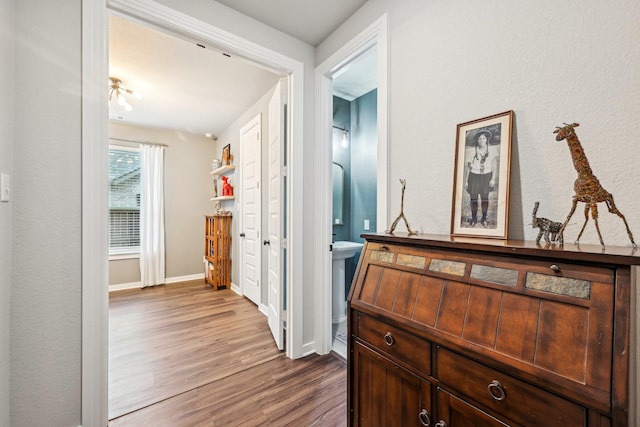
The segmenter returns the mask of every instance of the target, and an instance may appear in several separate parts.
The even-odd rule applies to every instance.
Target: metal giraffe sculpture
[[[388,234],[393,234],[394,231],[400,219],[404,220],[407,230],[409,235],[417,235],[418,232],[411,230],[407,220],[403,212],[404,206],[404,197],[406,185],[406,179],[399,179],[402,186],[401,201],[401,208],[399,216],[395,219],[390,228],[384,232]]]
[[[577,245],[584,231],[589,218],[589,210],[591,213],[599,238],[601,245],[604,251],[604,244],[598,222],[598,203],[605,202],[609,211],[619,216],[624,222],[628,236],[634,248],[637,248],[627,222],[625,217],[617,208],[614,202],[613,195],[605,190],[593,173],[580,142],[575,132],[575,128],[580,125],[577,123],[567,124],[563,127],[559,127],[555,130],[557,142],[566,139],[569,147],[574,166],[578,174],[574,187],[575,194],[573,198],[571,209],[559,232],[561,236],[565,228],[576,209],[578,201],[585,203],[585,221],[576,240]]]

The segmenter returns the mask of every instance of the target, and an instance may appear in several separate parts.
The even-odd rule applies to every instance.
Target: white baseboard
[[[259,311],[264,314],[264,315],[268,317],[268,309],[267,305],[261,304],[259,304],[258,307]]]
[[[240,287],[232,282],[231,285],[231,290],[232,290],[237,294],[241,296],[243,295],[240,289]]]
[[[197,274],[183,276],[179,276],[165,279],[165,284],[170,284],[200,279],[204,280],[204,273]],[[127,283],[109,285],[108,292],[123,290],[132,289],[136,289],[141,287],[141,282],[131,282]]]
[[[302,352],[302,357],[305,357],[310,355],[316,353],[316,350],[315,341],[314,341],[304,344],[303,343]]]

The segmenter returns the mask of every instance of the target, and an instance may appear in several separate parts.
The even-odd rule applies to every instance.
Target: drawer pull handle
[[[422,409],[418,416],[421,425],[426,427],[430,426],[430,419],[428,411],[426,409]]]
[[[506,398],[506,394],[504,389],[502,385],[499,381],[495,380],[493,380],[488,386],[488,391],[490,395],[493,399],[497,401],[501,401],[505,399]]]
[[[385,245],[381,245],[380,248],[380,249],[385,251],[389,250],[389,247]]]
[[[447,427],[447,425],[445,421],[441,420],[435,424],[435,427]]]
[[[393,345],[394,341],[394,339],[391,333],[389,332],[387,332],[384,336],[384,340],[386,344],[390,346]]]
[[[554,264],[550,266],[550,269],[554,271],[555,272],[556,272],[560,271],[560,267],[558,265]]]

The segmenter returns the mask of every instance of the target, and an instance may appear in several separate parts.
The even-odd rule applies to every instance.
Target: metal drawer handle
[[[385,250],[385,251],[389,250],[389,247],[385,245],[381,245],[380,248],[381,250]]]
[[[554,264],[550,266],[550,269],[554,271],[555,272],[556,272],[560,271],[560,267],[558,265]]]
[[[386,344],[390,346],[393,345],[394,341],[394,339],[391,333],[389,332],[387,332],[384,336],[384,340]]]
[[[430,419],[428,411],[426,409],[422,409],[418,416],[421,425],[426,427],[430,426]]]
[[[441,420],[435,424],[435,427],[447,427],[447,425],[445,421]]]
[[[501,401],[505,399],[506,398],[506,394],[504,389],[502,385],[499,381],[495,380],[493,380],[488,386],[487,390],[492,398],[497,401]]]

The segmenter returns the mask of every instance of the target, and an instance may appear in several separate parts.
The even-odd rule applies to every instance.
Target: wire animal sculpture
[[[418,233],[417,231],[413,231],[410,227],[406,218],[403,211],[404,207],[404,197],[406,185],[406,179],[399,179],[402,187],[401,200],[401,208],[399,216],[395,219],[390,228],[384,232],[388,234],[393,234],[394,231],[401,218],[403,220],[406,226],[409,235],[417,235]]]
[[[585,203],[585,221],[576,240],[576,244],[578,244],[589,219],[589,211],[593,219],[603,251],[605,247],[598,223],[598,209],[597,204],[602,202],[606,203],[609,212],[618,215],[624,222],[628,236],[634,249],[637,247],[632,234],[625,217],[617,208],[614,202],[613,195],[604,189],[592,171],[582,146],[574,129],[580,125],[578,123],[566,124],[562,127],[557,127],[554,132],[556,135],[556,141],[566,140],[569,147],[574,167],[577,171],[578,177],[574,183],[574,193],[571,209],[559,232],[562,233],[576,209],[578,201]]]
[[[555,242],[563,245],[563,240],[562,223],[553,221],[547,218],[537,217],[537,213],[539,206],[539,202],[536,201],[534,207],[532,217],[532,227],[540,229],[535,243],[539,243],[543,236],[546,243]]]

